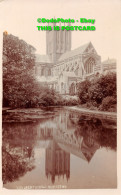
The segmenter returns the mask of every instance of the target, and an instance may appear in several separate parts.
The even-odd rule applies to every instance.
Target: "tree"
[[[89,97],[88,90],[91,84],[92,83],[88,80],[86,80],[78,84],[78,95],[80,99],[81,103],[82,104],[87,103],[85,102],[89,101]]]
[[[35,48],[28,44],[24,41],[19,39],[16,37],[12,35],[8,35],[4,34],[3,37],[3,106],[19,106],[19,104],[24,104],[30,99],[34,83],[35,83],[34,74],[34,64],[35,66],[34,54]]]
[[[89,89],[88,88],[89,94],[89,98],[92,103],[95,102],[100,106],[100,105],[104,99],[105,98],[109,96],[113,98],[114,98],[115,101],[113,102],[116,102],[116,95],[117,97],[116,88],[116,73],[108,73],[107,75],[103,75],[98,78],[99,79],[94,79],[91,81],[91,85]]]
[[[12,35],[9,35],[4,33],[3,38],[3,106],[18,107],[36,107],[43,106],[58,105],[56,104],[60,102],[60,97],[53,89],[49,89],[47,85],[38,83],[36,80],[34,72],[35,62],[35,54],[34,56],[35,49],[34,47],[28,44],[24,41],[19,39],[19,38]]]
[[[82,82],[78,85],[78,95],[81,101],[81,104],[85,104],[91,106],[89,107],[93,106],[99,108],[100,110],[111,111],[116,111],[117,98],[116,81],[116,73],[109,73],[106,75],[100,75],[100,77],[95,77],[90,81],[86,80]]]

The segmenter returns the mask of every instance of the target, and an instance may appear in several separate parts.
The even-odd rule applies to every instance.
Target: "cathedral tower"
[[[52,31],[47,31],[46,34],[46,54],[49,55],[53,62],[54,63],[56,63],[60,56],[64,53],[71,50],[71,31],[63,30],[61,30],[61,24],[60,26],[60,30],[58,31],[54,30],[53,27],[54,25],[56,28],[56,24],[55,23],[52,27]]]

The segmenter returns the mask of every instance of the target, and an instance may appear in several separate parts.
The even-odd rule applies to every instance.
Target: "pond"
[[[3,187],[9,189],[78,189],[101,188],[117,188],[117,170],[116,163],[117,165],[116,147],[117,143],[116,132],[116,121],[107,120],[95,118],[91,116],[86,116],[60,108],[53,108],[48,110],[34,109],[28,109],[8,110],[3,116],[3,127],[2,160],[2,168]]]

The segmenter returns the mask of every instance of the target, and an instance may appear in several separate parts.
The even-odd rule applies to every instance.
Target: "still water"
[[[16,112],[11,111],[5,115],[6,119],[3,123],[3,150],[2,154],[3,160],[3,186],[8,189],[60,189],[64,189],[101,188],[116,188],[117,184],[116,157],[116,121],[112,121],[91,117],[83,116],[74,112],[58,108],[50,110],[32,110],[31,113],[27,110]],[[27,122],[18,122],[17,120],[10,120],[11,116],[15,119],[19,112],[19,119],[21,115]]]

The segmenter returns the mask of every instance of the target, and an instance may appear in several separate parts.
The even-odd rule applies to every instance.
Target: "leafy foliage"
[[[116,109],[117,98],[116,87],[116,73],[108,73],[107,75],[103,75],[98,78],[94,78],[93,80],[89,81],[86,80],[79,84],[78,89],[78,95],[81,101],[81,104],[88,104],[98,108],[100,107],[101,110],[107,111],[111,111],[110,107],[111,108],[112,106],[110,105],[113,105],[113,107],[112,111],[115,111]]]
[[[12,35],[5,35],[4,33],[3,40],[3,105],[16,106],[22,105],[27,103],[29,98],[31,98],[31,93],[34,86],[34,82],[35,82],[33,74],[34,70],[34,56],[33,51],[34,53],[35,49],[22,40],[20,40],[16,37]]]
[[[34,52],[35,50],[32,46],[12,35],[8,35],[4,34],[3,39],[3,106],[18,107],[23,107],[28,108],[32,107],[47,106],[55,105],[59,99],[59,95],[54,92],[54,90],[48,88],[45,84],[43,85],[37,82],[34,76],[35,58]]]
[[[79,89],[78,94],[78,95],[82,104],[87,103],[85,102],[89,101],[89,95],[88,90],[91,85],[91,82],[88,80],[86,80],[82,82],[78,85],[78,91]]]
[[[101,106],[98,108],[101,110],[107,111],[105,110],[111,111],[115,111],[116,109],[116,99],[115,98],[111,96],[107,96],[107,97],[103,99]]]

